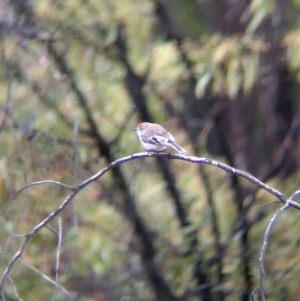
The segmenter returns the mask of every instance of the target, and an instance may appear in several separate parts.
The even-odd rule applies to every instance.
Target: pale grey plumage
[[[180,147],[173,136],[161,126],[157,124],[143,122],[138,125],[134,130],[136,130],[137,134],[142,145],[147,151],[163,151],[166,147],[171,147],[180,153],[184,153],[186,151]]]

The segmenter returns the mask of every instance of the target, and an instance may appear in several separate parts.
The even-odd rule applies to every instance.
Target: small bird
[[[185,153],[185,150],[178,145],[174,137],[160,125],[152,123],[142,122],[138,126],[132,130],[136,131],[140,141],[142,145],[148,152],[153,151],[157,152],[162,151],[167,147],[171,147],[180,153]]]

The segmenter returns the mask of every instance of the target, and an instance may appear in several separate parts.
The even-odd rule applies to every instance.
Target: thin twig
[[[32,186],[47,184],[53,184],[58,185],[71,190],[74,188],[70,186],[60,182],[51,180],[46,180],[44,181],[40,181],[31,183],[27,185],[26,185],[20,189],[12,196],[11,196],[9,200],[2,211],[0,212],[0,216],[1,216],[5,213],[8,208],[10,204],[17,195],[23,191],[23,190],[28,188]]]
[[[46,281],[50,283],[55,286],[55,289],[58,288],[67,295],[67,296],[72,297],[72,293],[71,292],[67,292],[69,291],[61,285],[55,280],[55,281],[50,278],[46,275],[42,273],[37,269],[31,265],[24,259],[22,258],[21,262],[31,269],[32,270],[38,274]]]
[[[265,301],[264,283],[264,279],[265,273],[264,264],[265,256],[268,245],[271,232],[272,228],[274,225],[280,214],[290,207],[293,206],[295,209],[295,206],[299,205],[298,203],[294,202],[294,199],[299,196],[300,196],[300,191],[295,191],[297,192],[293,193],[291,197],[286,201],[284,206],[279,210],[276,213],[271,219],[265,232],[263,245],[261,250],[259,260],[260,280],[259,290],[260,292],[261,301]]]
[[[62,242],[62,218],[60,214],[58,217],[58,239],[56,256],[55,269],[55,281],[58,285],[59,270],[60,264],[60,257]],[[57,289],[57,286],[55,286],[53,294],[51,300],[54,300]]]

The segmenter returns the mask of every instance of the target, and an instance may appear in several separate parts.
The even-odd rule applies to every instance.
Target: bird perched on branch
[[[153,151],[157,152],[162,151],[166,148],[170,147],[174,149],[179,153],[185,153],[185,150],[181,147],[178,144],[173,136],[161,126],[157,124],[144,122],[141,123],[134,129],[136,132],[142,145],[148,152]]]

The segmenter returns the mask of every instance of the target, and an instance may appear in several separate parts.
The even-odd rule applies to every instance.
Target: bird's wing
[[[150,136],[149,140],[151,143],[159,145],[167,145],[169,140],[169,137],[166,137],[158,135],[155,135],[151,137]]]
[[[150,135],[149,131],[145,130],[145,133],[142,133],[141,136],[144,141],[147,141],[156,145],[164,145],[166,146],[171,142],[175,141],[174,137],[164,129],[162,127],[161,130],[159,134],[154,134]],[[147,137],[149,134],[150,137],[149,138]]]

